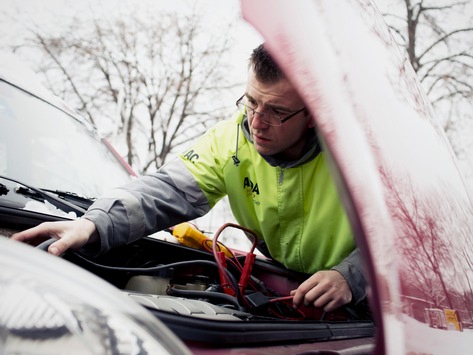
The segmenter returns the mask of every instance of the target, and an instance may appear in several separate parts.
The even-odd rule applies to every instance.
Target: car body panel
[[[369,1],[300,0],[296,6],[283,0],[243,1],[243,15],[264,37],[269,48],[310,108],[326,152],[331,156],[332,168],[347,210],[357,242],[363,253],[370,281],[370,298],[379,330],[376,353],[399,354],[412,353],[461,353],[467,344],[473,344],[472,333],[460,335],[438,330],[434,331],[435,342],[428,341],[421,335],[430,333],[423,310],[432,307],[458,312],[465,324],[471,323],[473,316],[473,272],[473,204],[456,164],[454,155],[412,68],[395,44],[376,6]],[[266,13],[271,7],[271,17]],[[457,335],[461,341],[453,341]]]

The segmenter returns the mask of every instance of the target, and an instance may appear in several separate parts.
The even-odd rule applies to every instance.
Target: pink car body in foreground
[[[408,61],[397,47],[375,5],[366,0],[300,1],[296,4],[281,0],[242,1],[243,15],[262,35],[273,53],[310,107],[326,150],[332,157],[333,169],[348,210],[357,242],[363,251],[370,282],[370,302],[378,329],[375,354],[436,353],[467,353],[473,344],[473,332],[470,328],[473,322],[473,203],[456,165],[452,151]],[[436,315],[444,320],[435,320]]]

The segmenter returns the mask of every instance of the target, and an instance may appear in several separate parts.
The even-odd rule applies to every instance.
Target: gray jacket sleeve
[[[339,264],[333,267],[332,270],[335,270],[341,273],[347,281],[350,287],[352,292],[353,298],[352,302],[355,304],[366,298],[367,292],[367,283],[363,271],[363,264],[360,251],[357,247]]]
[[[206,214],[210,209],[207,199],[195,180],[179,158],[175,158],[155,173],[141,177],[126,185],[112,190],[93,203],[83,217],[93,222],[100,236],[100,247],[88,245],[80,251],[88,254],[102,254],[112,247],[119,246],[185,221],[191,220]]]

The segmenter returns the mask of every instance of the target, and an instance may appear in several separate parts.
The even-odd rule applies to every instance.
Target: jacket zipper
[[[284,176],[284,172],[285,168],[280,168],[279,183],[280,187],[282,185]]]

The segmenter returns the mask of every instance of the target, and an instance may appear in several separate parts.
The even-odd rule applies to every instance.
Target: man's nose
[[[254,128],[261,129],[267,128],[269,125],[264,122],[263,119],[263,118],[265,114],[260,112],[255,111],[253,117],[252,121],[252,125]]]

